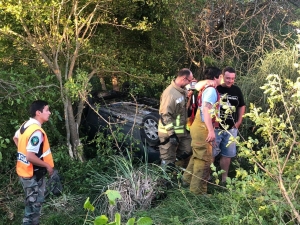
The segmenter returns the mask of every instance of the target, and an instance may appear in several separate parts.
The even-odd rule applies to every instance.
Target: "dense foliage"
[[[48,198],[43,209],[42,224],[85,224],[86,216],[83,205],[88,196],[95,203],[97,216],[104,213],[107,208],[101,208],[99,196],[110,187],[136,191],[130,198],[132,209],[123,210],[124,204],[117,205],[128,215],[121,215],[125,220],[129,217],[150,217],[157,224],[300,224],[299,211],[299,123],[299,65],[300,43],[299,36],[300,22],[295,20],[300,14],[298,1],[240,1],[235,0],[219,1],[198,0],[194,1],[180,0],[140,0],[134,1],[118,0],[26,1],[0,0],[0,125],[0,185],[0,221],[4,224],[19,224],[23,209],[22,192],[14,169],[16,149],[12,140],[15,131],[28,117],[28,106],[35,99],[45,99],[50,103],[51,120],[44,125],[49,137],[56,167],[62,174],[65,187],[63,196]],[[200,78],[205,65],[232,66],[238,70],[238,84],[244,93],[248,110],[241,133],[239,157],[234,160],[231,177],[226,188],[214,184],[210,186],[211,196],[194,196],[156,167],[133,163],[129,160],[113,160],[117,144],[124,136],[116,132],[116,138],[109,138],[102,133],[97,136],[92,149],[86,148],[87,140],[79,131],[83,112],[91,93],[102,91],[121,90],[124,82],[131,83],[130,93],[134,96],[158,97],[179,68],[186,67],[193,69],[195,77]],[[140,188],[152,182],[153,190]],[[113,221],[113,215],[117,211],[111,211],[109,221]],[[149,197],[149,191],[155,195]],[[88,151],[93,154],[83,155]],[[142,196],[136,195],[141,190]],[[140,185],[138,190],[135,184]]]

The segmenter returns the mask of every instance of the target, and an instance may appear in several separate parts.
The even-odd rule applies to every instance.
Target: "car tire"
[[[148,114],[142,119],[141,136],[143,141],[146,140],[147,144],[150,146],[158,146],[160,142],[158,135],[158,128],[159,114],[154,112]]]

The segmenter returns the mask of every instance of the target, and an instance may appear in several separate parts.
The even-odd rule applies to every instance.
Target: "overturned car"
[[[127,98],[123,98],[122,93],[112,92],[112,93],[104,95],[92,100],[84,112],[84,116],[82,124],[84,128],[85,133],[91,141],[96,136],[99,131],[105,134],[104,136],[110,135],[116,131],[122,132],[123,136],[121,143],[118,146],[119,150],[134,148],[135,150],[135,156],[146,160],[149,162],[154,162],[159,161],[159,150],[158,146],[160,142],[158,136],[158,122],[159,118],[158,109],[159,104],[158,100],[142,97],[144,98],[138,98],[133,101]]]

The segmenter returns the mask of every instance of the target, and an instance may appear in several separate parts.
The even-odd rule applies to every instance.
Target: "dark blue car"
[[[137,149],[135,156],[145,159],[146,157],[148,162],[155,162],[159,161],[159,151],[158,147],[159,143],[158,132],[158,122],[159,118],[158,109],[158,102],[159,101],[147,98],[141,98],[135,101],[138,102],[126,101],[115,101],[116,98],[114,98],[109,95],[103,97],[101,101],[94,101],[90,103],[91,107],[87,106],[84,113],[83,123],[82,124],[87,135],[90,140],[96,136],[97,132],[101,132],[106,135],[117,129],[124,134],[124,139],[121,144],[121,146],[128,149],[134,146],[134,149]],[[119,94],[117,99],[120,100],[120,96]]]

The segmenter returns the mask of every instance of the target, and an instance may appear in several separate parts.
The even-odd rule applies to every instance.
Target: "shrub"
[[[116,225],[121,225],[121,217],[120,213],[115,213],[113,222],[108,222],[108,219],[106,215],[103,215],[95,217],[93,223],[95,225],[103,225],[107,224]],[[135,222],[135,218],[129,218],[126,224],[127,225],[135,225],[133,224],[142,225],[152,225],[152,221],[151,218],[147,217],[141,217]],[[122,198],[119,192],[111,190],[107,190],[105,193],[111,206],[116,205],[116,199],[120,199]],[[87,219],[89,215],[89,211],[94,212],[95,208],[90,202],[88,197],[84,204],[84,208],[88,210]],[[88,222],[91,221],[86,219],[85,222]]]
[[[154,200],[161,190],[161,179],[163,172],[160,168],[155,165],[150,165],[142,163],[141,165],[134,165],[130,157],[126,158],[122,156],[113,156],[108,171],[99,173],[95,171],[91,172],[91,180],[93,180],[93,188],[97,193],[102,192],[98,197],[96,197],[94,205],[96,206],[100,213],[107,213],[111,219],[119,211],[124,219],[129,219],[136,210],[144,210],[149,209],[153,200]],[[106,198],[102,198],[102,193],[106,191],[107,189],[117,191],[121,194],[122,199],[117,201],[116,206],[111,206]]]
[[[261,143],[256,139],[248,138],[248,140],[239,144],[240,148],[239,156],[247,158],[253,166],[253,170],[247,171],[239,168],[236,172],[236,178],[231,181],[227,187],[229,188],[229,198],[232,203],[232,213],[222,218],[224,223],[230,223],[234,221],[241,223],[252,224],[256,223],[265,224],[300,224],[300,217],[299,212],[300,206],[298,197],[300,193],[299,188],[300,177],[298,172],[300,169],[300,149],[298,141],[299,139],[299,123],[300,107],[299,103],[300,95],[300,77],[294,82],[288,79],[281,79],[279,75],[272,74],[267,77],[267,82],[262,88],[267,96],[268,110],[264,112],[251,103],[250,112],[245,115],[254,122],[256,129],[256,134],[262,137]],[[237,205],[243,205],[243,207],[237,207]],[[231,216],[235,213],[235,217]]]

